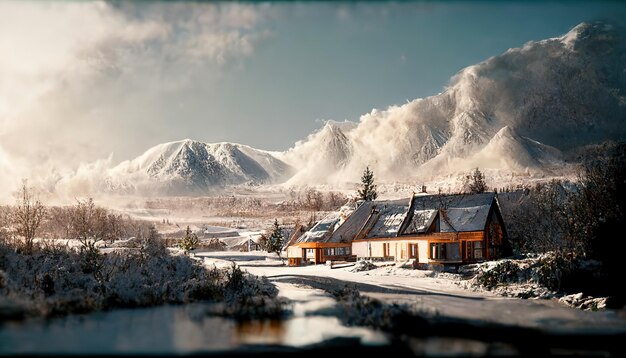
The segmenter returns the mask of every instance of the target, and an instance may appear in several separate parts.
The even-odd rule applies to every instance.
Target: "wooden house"
[[[510,253],[510,249],[508,245],[505,227],[495,193],[414,196],[410,199],[400,200],[371,202],[366,206],[361,206],[344,224],[349,224],[353,227],[360,227],[358,231],[352,238],[352,252],[358,257],[401,261],[415,259],[418,267],[427,267],[435,265],[455,265],[499,258]]]

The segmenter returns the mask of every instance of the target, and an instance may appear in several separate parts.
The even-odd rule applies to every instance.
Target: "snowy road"
[[[410,276],[401,276],[380,268],[375,270],[362,272],[350,272],[350,267],[331,269],[325,265],[298,267],[277,266],[279,262],[267,259],[261,254],[237,253],[234,258],[226,253],[205,253],[200,255],[212,260],[227,260],[232,259],[252,274],[267,277],[271,282],[296,284],[329,291],[339,289],[345,286],[356,286],[362,294],[390,303],[404,303],[424,312],[442,317],[530,328],[538,328],[545,332],[557,333],[626,334],[626,312],[613,310],[593,312],[580,310],[567,307],[554,300],[530,300],[497,296],[489,292],[476,292],[461,287],[452,279],[428,276],[429,271],[405,270]]]

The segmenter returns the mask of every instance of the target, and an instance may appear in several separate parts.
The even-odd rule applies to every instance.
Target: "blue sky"
[[[241,67],[221,79],[218,89],[208,101],[219,113],[216,119],[223,127],[219,132],[205,135],[201,139],[209,141],[236,141],[267,149],[284,150],[319,126],[318,119],[355,120],[373,108],[381,108],[441,92],[454,74],[462,68],[530,41],[561,35],[584,20],[605,19],[616,22],[626,18],[626,7],[618,3],[563,3],[491,2],[443,2],[339,4],[273,4],[271,12],[275,15],[266,26],[272,34],[258,44],[253,55],[244,60]],[[242,128],[249,129],[252,133],[240,132]],[[230,127],[231,122],[240,124]]]
[[[186,138],[210,142],[237,142],[268,150],[285,150],[330,119],[357,121],[363,113],[442,92],[450,79],[460,69],[528,42],[561,35],[582,21],[604,20],[624,26],[626,7],[622,2],[518,2],[512,1],[462,2],[442,1],[438,2],[296,3],[108,2],[50,2],[4,1],[0,3],[0,85],[0,168],[51,162],[50,167],[74,166],[111,155],[114,163],[137,156],[154,144]],[[24,145],[25,133],[36,146]]]

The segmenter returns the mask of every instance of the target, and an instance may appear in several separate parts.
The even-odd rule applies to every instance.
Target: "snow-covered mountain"
[[[183,140],[156,145],[137,158],[121,163],[109,171],[109,185],[111,190],[123,188],[127,190],[130,188],[142,192],[148,192],[159,190],[167,194],[175,194],[196,193],[231,185],[246,184],[254,185],[281,182],[293,175],[293,170],[289,165],[277,158],[269,152],[255,149],[241,144],[225,143],[209,144],[191,140]]]
[[[278,183],[314,185],[356,182],[366,165],[372,167],[378,181],[437,179],[476,167],[506,174],[519,172],[558,175],[565,168],[564,154],[601,141],[626,139],[626,32],[602,23],[582,23],[563,36],[529,43],[461,70],[453,77],[445,91],[437,95],[381,110],[374,109],[361,117],[358,122],[328,122],[320,129],[285,152],[267,152],[243,145],[226,143],[208,144],[187,140],[157,145],[135,159],[124,162],[106,172],[106,186],[112,191],[133,190],[162,194],[201,192],[230,185]]]
[[[333,163],[341,163],[340,168],[325,176],[318,171],[316,177],[326,177],[331,183],[338,178],[356,181],[365,166],[370,165],[381,180],[397,180],[405,178],[444,175],[477,167],[508,171],[552,173],[563,167],[561,152],[611,139],[626,139],[626,44],[624,32],[602,23],[582,23],[561,37],[529,43],[462,70],[454,76],[444,93],[381,110],[375,109],[361,117],[356,127],[343,134],[348,141],[342,146],[350,149],[348,159],[344,150],[336,157],[323,159]],[[317,157],[313,148],[325,149],[326,137],[310,136],[306,143],[299,143],[286,154],[296,158]],[[291,162],[300,172],[312,172],[321,166],[318,160],[296,160]],[[308,176],[297,176],[291,179],[305,182]]]

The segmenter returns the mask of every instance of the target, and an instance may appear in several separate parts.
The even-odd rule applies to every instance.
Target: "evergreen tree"
[[[285,242],[282,230],[276,218],[272,228],[272,229],[269,233],[265,246],[265,250],[270,253],[275,252],[282,261],[281,253]]]
[[[367,201],[371,201],[377,198],[376,186],[374,183],[374,176],[373,172],[369,168],[369,166],[367,166],[361,178],[361,189],[357,189],[359,199]]]
[[[484,175],[477,167],[472,174],[465,177],[464,189],[470,193],[474,194],[479,193],[483,193],[487,191],[487,187]]]
[[[185,237],[180,241],[179,247],[187,252],[188,252],[195,249],[198,245],[199,244],[199,240],[196,234],[191,231],[189,226],[187,226],[185,233]]]

